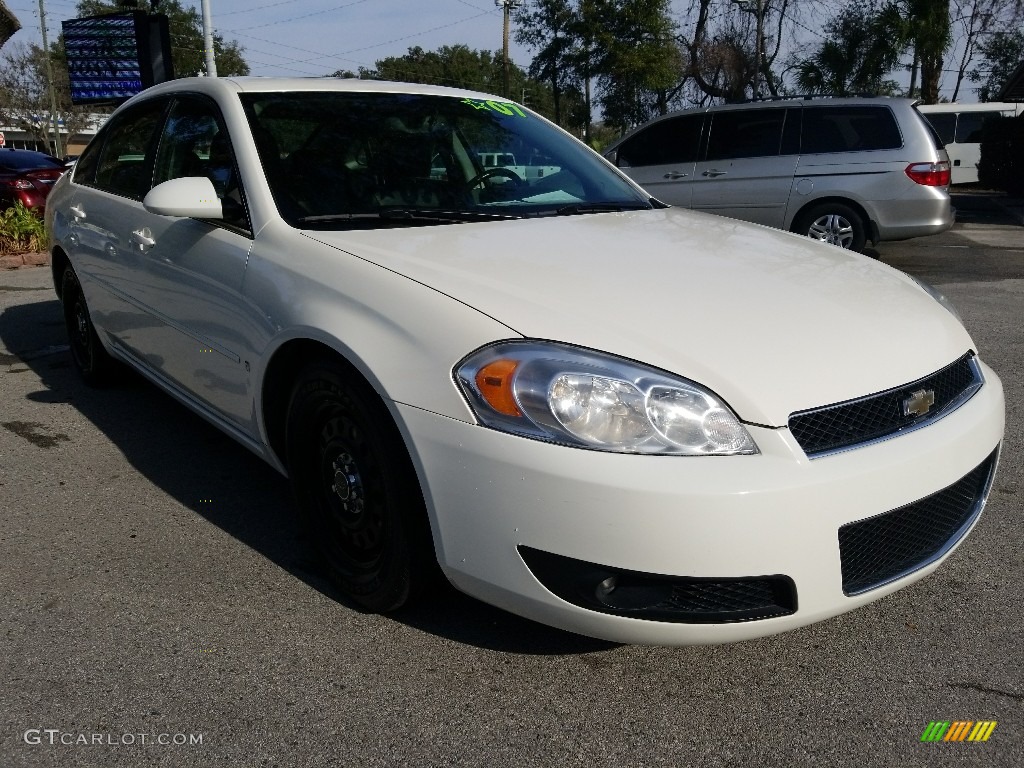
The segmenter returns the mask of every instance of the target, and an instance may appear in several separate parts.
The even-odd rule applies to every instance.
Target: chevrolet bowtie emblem
[[[902,410],[905,417],[918,417],[926,415],[935,402],[935,394],[934,390],[926,390],[922,389],[911,393],[907,398],[902,401]]]

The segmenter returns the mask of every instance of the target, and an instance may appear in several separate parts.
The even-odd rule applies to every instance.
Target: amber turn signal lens
[[[515,360],[505,359],[500,359],[486,365],[477,372],[475,379],[478,390],[485,401],[496,411],[505,415],[518,417],[522,414],[515,400],[512,385],[513,376],[519,362]]]

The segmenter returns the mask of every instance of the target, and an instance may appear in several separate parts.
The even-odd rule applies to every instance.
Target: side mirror
[[[222,203],[218,197],[212,182],[206,177],[181,177],[164,182],[152,188],[143,200],[143,207],[149,212],[166,216],[185,217],[221,220],[224,216]]]

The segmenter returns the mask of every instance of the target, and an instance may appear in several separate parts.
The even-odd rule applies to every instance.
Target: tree
[[[682,77],[682,61],[674,38],[675,30],[670,14],[671,0],[535,0],[518,14],[516,39],[537,51],[530,68],[531,76],[543,81],[550,89],[556,110],[556,121],[565,123],[567,111],[563,108],[563,97],[583,107],[569,112],[569,121],[582,120],[585,141],[591,142],[591,84],[597,84],[597,98],[607,122],[622,129],[667,111],[669,102]]]
[[[162,0],[158,5],[157,12],[167,15],[169,20],[172,60],[175,77],[189,77],[205,74],[205,48],[201,16],[195,7],[183,7],[180,0]],[[218,75],[224,76],[247,75],[251,70],[243,57],[243,48],[235,41],[226,44],[222,35],[214,34],[214,55]],[[80,0],[76,6],[78,14],[84,17],[125,11],[124,3],[113,0]],[[151,4],[148,0],[138,0],[137,6],[148,11]]]
[[[952,41],[949,7],[949,0],[904,0],[903,5],[897,7],[905,21],[905,37],[912,46],[915,68],[919,63],[921,78],[921,99],[928,104],[938,103],[939,97],[939,89],[942,72],[944,56]],[[912,75],[911,92],[913,91],[913,73]]]
[[[360,67],[357,74],[343,69],[332,74],[336,77],[350,77],[434,84],[493,93],[501,92],[504,84],[503,58],[501,52],[479,51],[460,45],[443,46],[435,51],[425,51],[420,46],[409,48],[405,55],[376,60],[374,69]],[[550,118],[553,114],[553,102],[550,89],[546,85],[530,79],[523,70],[513,64],[510,69],[510,82],[513,98],[522,102],[538,113]]]
[[[965,78],[967,69],[974,56],[982,36],[990,33],[998,18],[997,7],[1003,5],[1003,0],[952,0],[953,21],[954,27],[961,31],[960,37],[963,47],[957,73],[956,83],[950,101],[957,101],[960,88]]]
[[[499,94],[503,87],[503,65],[502,54],[498,52],[472,50],[466,45],[459,44],[451,46],[443,46],[435,51],[426,51],[418,46],[409,48],[405,55],[398,57],[389,57],[375,62],[375,69],[360,68],[359,74],[361,78],[435,84]],[[525,77],[519,67],[513,67],[511,76],[513,92],[520,88]]]
[[[580,32],[577,15],[569,0],[538,0],[531,5],[524,5],[517,17],[516,41],[537,51],[528,70],[531,78],[544,82],[550,87],[553,101],[554,121],[564,126],[563,95],[569,93],[578,97],[580,93],[580,76],[575,67],[574,52],[579,46]]]
[[[976,90],[980,101],[984,102],[992,100],[1015,69],[1024,59],[1024,30],[1017,29],[1012,31],[1002,31],[994,33],[978,45],[978,51],[981,55],[982,61],[980,65],[967,74],[972,82],[982,84]]]
[[[710,99],[741,100],[754,93],[756,79],[759,94],[765,92],[778,97],[783,87],[782,77],[775,71],[778,58],[789,46],[782,45],[793,41],[792,29],[797,23],[806,30],[806,26],[799,21],[800,11],[790,0],[762,0],[758,3],[748,0],[695,0],[680,25],[678,40],[686,58],[685,76],[690,87],[689,100],[704,104]],[[760,27],[760,41],[757,32]]]
[[[50,113],[51,107],[45,53],[41,47],[12,44],[12,48],[5,48],[0,64],[0,118],[3,122],[19,128],[32,136],[35,141],[47,147],[53,147]],[[91,120],[90,109],[71,105],[69,81],[62,48],[56,44],[50,52],[57,105],[57,116],[64,128],[68,141],[88,126]]]
[[[902,36],[896,36],[891,26],[900,21],[870,4],[866,6],[849,5],[824,27],[828,37],[810,57],[800,60],[797,65],[796,80],[799,87],[809,93],[847,96],[862,93],[872,93],[893,95],[898,92],[898,83],[885,77],[899,64],[904,46]]]
[[[644,122],[656,115],[667,113],[672,92],[682,80],[683,64],[681,55],[675,41],[675,27],[670,15],[670,0],[612,0],[604,5],[601,45],[595,58],[599,99],[605,121],[624,130]]]

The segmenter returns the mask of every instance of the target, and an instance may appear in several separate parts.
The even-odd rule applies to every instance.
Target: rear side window
[[[955,137],[957,117],[955,113],[934,113],[930,112],[926,114],[921,113],[933,128],[938,135],[943,145],[953,143]]]
[[[777,156],[780,151],[786,112],[784,108],[777,109],[760,109],[745,111],[727,111],[713,114],[706,159],[711,160],[773,156]]]
[[[902,147],[902,138],[894,116],[890,109],[884,106],[831,106],[827,107],[805,107],[804,114],[802,152],[806,154],[896,149]]]
[[[964,112],[959,114],[956,127],[955,138],[956,143],[979,143],[982,139],[983,130],[987,121],[1000,117],[1001,113],[996,111],[988,112]]]
[[[635,167],[696,162],[704,114],[698,113],[670,118],[659,121],[638,132],[619,147],[617,161],[620,167]]]

